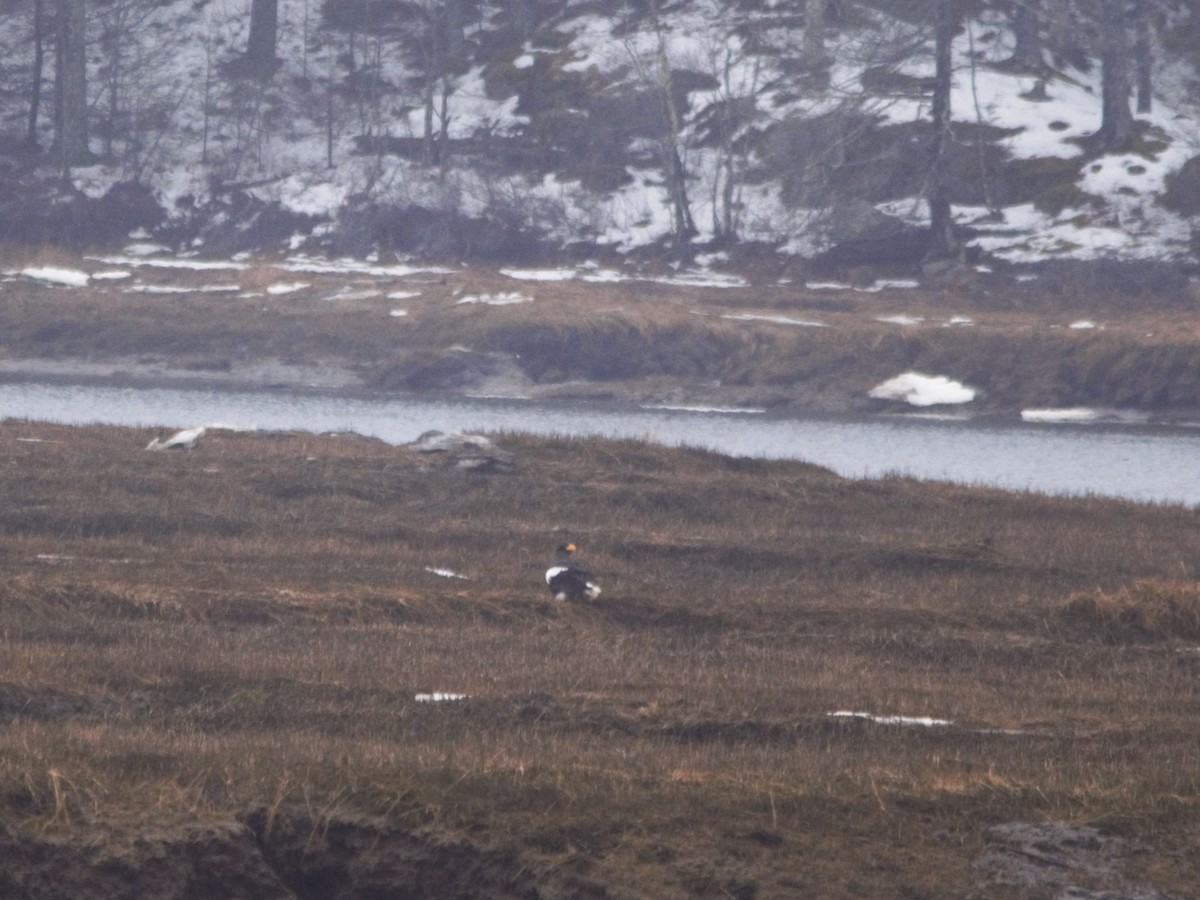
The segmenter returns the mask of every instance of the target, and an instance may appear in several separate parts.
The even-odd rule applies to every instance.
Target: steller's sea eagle
[[[600,588],[596,583],[592,574],[588,569],[575,563],[573,557],[577,547],[571,543],[563,543],[557,548],[555,562],[544,574],[550,591],[558,601],[570,601],[591,600],[597,598],[601,592]]]

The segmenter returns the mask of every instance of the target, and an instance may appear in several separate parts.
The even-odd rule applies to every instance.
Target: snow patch
[[[480,304],[496,306],[512,305],[529,302],[528,298],[518,292],[500,292],[493,294],[466,295],[457,300],[457,305],[470,304]]]
[[[1081,407],[1057,408],[1027,409],[1021,410],[1021,419],[1026,422],[1047,423],[1081,423],[1094,422],[1101,418],[1101,413],[1096,409]]]
[[[874,399],[895,400],[903,401],[915,406],[928,406],[942,404],[958,404],[973,401],[976,395],[975,390],[945,376],[929,376],[913,372],[908,372],[894,377],[869,390],[868,395]]]
[[[725,314],[720,318],[741,321],[760,321],[781,324],[811,327],[829,327],[826,323],[810,320],[799,319],[783,315],[755,314],[745,313],[747,314]]]
[[[20,270],[19,274],[30,279],[71,287],[86,287],[89,281],[88,273],[77,270],[54,267],[34,267]]]
[[[867,712],[857,711],[833,711],[825,715],[836,718],[849,718],[865,720],[878,724],[917,727],[945,727],[954,725],[953,721],[928,717],[915,717],[896,715],[878,715]]]
[[[441,577],[465,580],[471,580],[470,577],[453,571],[449,569],[434,567],[425,567],[424,571],[434,574]]]
[[[282,295],[296,292],[310,287],[311,285],[306,282],[280,282],[268,286],[266,290],[269,295]]]

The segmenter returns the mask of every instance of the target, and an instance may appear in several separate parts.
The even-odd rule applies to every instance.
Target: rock
[[[470,471],[493,473],[505,473],[513,471],[514,466],[512,454],[499,448],[488,438],[480,434],[459,432],[446,433],[438,430],[425,431],[407,447],[421,454],[443,454],[442,463],[444,467]]]

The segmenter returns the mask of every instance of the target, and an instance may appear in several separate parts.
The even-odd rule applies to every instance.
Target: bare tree
[[[1093,136],[1100,149],[1107,151],[1122,151],[1128,149],[1134,134],[1134,123],[1129,104],[1131,81],[1130,77],[1128,28],[1125,15],[1127,0],[1099,0],[1098,20],[1101,64],[1102,120],[1100,128]]]
[[[245,51],[242,55],[231,61],[228,67],[230,73],[234,75],[267,78],[274,74],[281,64],[276,52],[278,27],[278,0],[252,0],[250,13],[249,34]]]
[[[654,49],[645,55],[630,42],[626,42],[627,53],[640,81],[656,95],[660,111],[660,132],[656,142],[672,216],[672,238],[677,250],[682,252],[690,239],[698,233],[692,216],[687,188],[688,172],[684,162],[681,144],[682,120],[672,89],[673,69],[669,55],[665,23],[660,16],[656,0],[650,0],[649,26],[653,33]]]
[[[1011,7],[1009,16],[1015,40],[1013,52],[1008,64],[1018,71],[1039,73],[1045,68],[1040,27],[1040,14],[1031,0],[1016,0]]]
[[[1152,111],[1153,62],[1149,0],[1134,0],[1134,56],[1136,72],[1136,108],[1138,113],[1148,113]]]
[[[802,53],[805,65],[815,70],[827,67],[831,60],[826,49],[824,35],[826,22],[827,0],[805,0],[803,43]]]
[[[57,24],[55,98],[55,133],[54,152],[62,167],[64,178],[69,178],[70,167],[91,160],[88,142],[88,113],[86,67],[86,10],[84,0],[57,0]]]
[[[926,260],[934,260],[956,258],[960,253],[960,247],[954,235],[952,213],[946,186],[946,166],[951,122],[952,46],[962,15],[958,0],[935,0],[934,11],[935,65],[935,80],[932,101],[933,132],[927,178],[926,194],[930,215],[930,231]]]
[[[29,116],[28,114],[26,140],[29,145],[35,148],[38,144],[37,133],[41,102],[45,52],[44,39],[44,27],[45,17],[43,0],[34,0],[32,34],[34,51],[31,75]]]

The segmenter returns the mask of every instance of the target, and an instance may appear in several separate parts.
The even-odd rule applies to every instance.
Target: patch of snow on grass
[[[1021,410],[1021,421],[1041,423],[1084,423],[1096,421],[1100,418],[1100,413],[1096,409],[1081,407],[1061,408],[1027,409]]]
[[[125,254],[137,257],[144,257],[162,253],[170,253],[169,248],[163,245],[155,243],[139,242],[128,245],[123,248]]]
[[[247,264],[231,261],[210,261],[191,259],[181,259],[173,257],[143,257],[114,255],[114,256],[85,257],[89,259],[109,265],[195,270],[193,271],[224,270],[238,271],[247,268]]]
[[[394,309],[389,312],[389,317],[400,318],[408,316],[408,311],[404,309]]]
[[[131,273],[124,270],[105,270],[97,272],[91,274],[92,280],[123,280],[131,277]]]
[[[1096,328],[1096,323],[1089,320],[1080,320],[1070,324],[1068,328],[1079,330],[1088,330]]]
[[[494,294],[466,295],[457,300],[457,304],[480,304],[498,306],[513,305],[528,302],[528,298],[518,292],[501,292]]]
[[[467,694],[458,693],[436,692],[416,694],[414,698],[416,702],[445,702],[461,700],[467,698]]]
[[[435,567],[425,567],[424,571],[434,574],[441,577],[465,580],[470,580],[469,576],[463,575],[448,569]]]
[[[896,715],[878,715],[866,712],[856,711],[835,711],[825,714],[830,717],[861,719],[878,724],[889,725],[929,727],[945,727],[954,725],[953,721],[928,717],[915,717]]]
[[[578,272],[571,268],[558,268],[554,269],[501,269],[500,273],[512,279],[532,281],[561,281],[572,280],[578,277]]]
[[[810,320],[799,319],[787,316],[779,315],[757,314],[744,313],[746,314],[724,314],[720,318],[741,321],[760,321],[781,324],[811,327],[829,327],[826,323]]]
[[[929,376],[914,372],[908,372],[894,377],[882,383],[869,391],[868,396],[875,399],[904,401],[914,406],[929,406],[943,404],[958,404],[973,401],[976,395],[976,390],[944,376]]]
[[[240,291],[240,285],[234,284],[221,284],[194,286],[164,285],[153,285],[137,284],[123,289],[125,293],[172,294],[213,293],[236,293]]]
[[[421,296],[421,292],[417,291],[402,291],[389,292],[386,297],[391,300],[403,300],[415,298]]]
[[[917,325],[924,321],[923,317],[900,314],[887,316],[876,317],[876,321],[891,324],[895,324],[905,326],[912,326]]]
[[[20,270],[19,275],[32,279],[69,287],[86,287],[89,281],[89,277],[87,273],[81,271],[56,267],[34,267]]]
[[[974,324],[973,320],[970,316],[956,315],[950,318],[947,322],[948,325],[955,326],[969,326]]]
[[[306,282],[281,282],[270,285],[266,288],[267,293],[271,295],[282,295],[296,292],[310,287],[310,284]]]
[[[368,275],[378,277],[405,277],[417,274],[449,274],[454,270],[435,266],[415,266],[403,264],[385,265],[372,264],[357,260],[342,258],[333,260],[317,259],[305,256],[292,256],[275,267],[287,271],[326,274]]]

